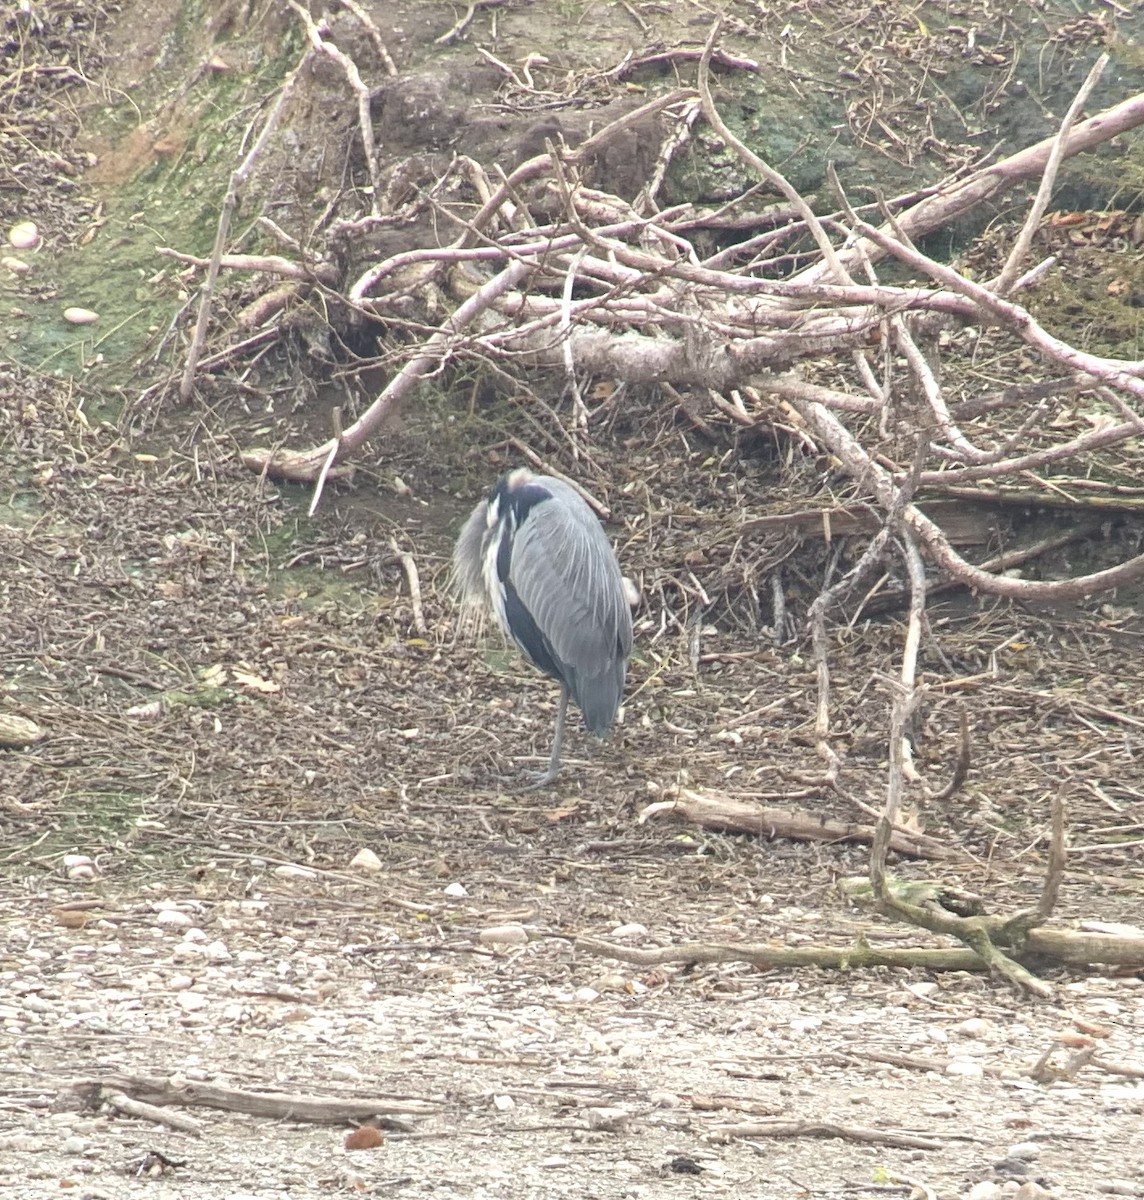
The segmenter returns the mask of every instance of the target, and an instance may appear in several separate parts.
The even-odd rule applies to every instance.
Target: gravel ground
[[[7,1195],[29,1197],[71,1189],[82,1196],[263,1197],[350,1192],[468,1197],[730,1195],[767,1197],[911,1194],[885,1188],[908,1177],[949,1196],[1034,1195],[1092,1196],[1142,1179],[1144,987],[1139,979],[1084,978],[1064,983],[1054,1005],[1020,1003],[979,977],[872,973],[850,978],[811,971],[776,977],[739,967],[646,974],[617,970],[546,938],[510,949],[483,941],[480,933],[503,920],[485,886],[450,901],[445,878],[417,905],[389,903],[384,887],[250,866],[169,885],[117,886],[82,929],[66,928],[83,909],[52,910],[75,897],[59,886],[5,901],[0,1013],[5,1042],[0,1175]],[[77,1111],[76,1080],[109,1074],[162,1076],[248,1091],[423,1101],[429,1112],[402,1119],[379,1149],[345,1150],[346,1122],[331,1126],[186,1106],[173,1109],[199,1123],[198,1136],[108,1111]],[[1135,1064],[1136,1078],[1089,1064],[1072,1077],[1036,1083],[1028,1072],[1048,1052],[1057,1068],[1095,1035],[1104,1065]],[[616,935],[637,945],[667,940],[674,924],[670,913],[655,931],[631,922]],[[819,913],[787,909],[783,923],[814,937]],[[808,1126],[797,1136],[768,1136],[766,1122],[776,1119]],[[581,884],[573,879],[548,891],[547,904],[558,909]]]

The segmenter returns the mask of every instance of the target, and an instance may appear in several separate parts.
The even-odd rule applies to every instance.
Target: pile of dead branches
[[[202,351],[213,280],[220,268],[253,268],[286,277],[288,290],[315,288],[379,328],[402,327],[406,359],[362,417],[316,449],[247,452],[248,465],[289,479],[319,481],[340,472],[425,376],[464,356],[516,374],[530,367],[562,370],[573,398],[571,435],[588,428],[587,380],[595,377],[702,393],[723,419],[748,428],[781,420],[815,450],[827,453],[886,518],[882,538],[907,537],[941,572],[980,591],[1038,601],[1076,598],[1144,577],[1144,555],[1093,575],[1043,582],[1005,575],[1013,560],[974,567],[913,501],[918,488],[986,497],[1042,468],[1070,466],[1078,487],[1067,501],[1137,503],[1136,488],[1093,469],[1093,455],[1131,444],[1141,432],[1142,364],[1087,354],[1046,329],[1016,299],[1054,269],[1054,259],[1031,262],[1031,250],[1062,162],[1144,121],[1144,94],[1082,122],[1082,107],[1104,68],[1097,63],[1054,138],[923,192],[862,210],[851,206],[836,179],[836,211],[820,216],[782,176],[740,142],[725,125],[711,96],[709,66],[718,30],[713,30],[700,65],[697,92],[680,91],[652,100],[571,149],[553,143],[508,174],[459,156],[439,186],[398,203],[369,152],[374,211],[334,225],[332,237],[363,239],[428,207],[457,230],[453,242],[405,250],[340,281],[327,261],[225,255],[226,205],[183,386],[191,388]],[[735,217],[740,230],[749,198],[713,213],[689,204],[660,209],[656,199],[673,156],[701,118],[784,203],[759,218],[759,231],[701,258],[694,235]],[[996,277],[979,283],[918,251],[914,241],[1019,183],[1040,178],[1040,186],[1026,221]],[[582,169],[603,145],[654,117],[669,124],[655,171],[633,203],[585,185]],[[944,368],[957,356],[971,356],[983,336],[1021,349],[1019,376],[984,394],[950,396],[943,384]],[[355,91],[361,77],[321,26],[309,22],[308,57],[323,52],[342,64]],[[280,103],[232,181],[232,195],[251,173],[282,108]],[[918,283],[889,285],[878,278],[882,260],[906,267]],[[370,147],[369,105],[361,105],[362,143]],[[267,317],[285,303],[281,287],[267,300]],[[427,328],[425,313],[448,314]],[[878,560],[875,553],[848,587]]]

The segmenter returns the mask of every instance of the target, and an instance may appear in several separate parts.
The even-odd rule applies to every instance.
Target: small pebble
[[[1003,1193],[1001,1187],[997,1184],[986,1180],[973,1185],[966,1194],[965,1200],[1001,1200]]]
[[[464,886],[457,881],[448,885],[444,890],[444,894],[450,898],[464,898],[468,896],[468,893]]]
[[[629,1122],[632,1114],[626,1109],[619,1107],[593,1107],[585,1110],[585,1117],[589,1129],[608,1132],[615,1132],[623,1129]]]
[[[1041,1155],[1041,1147],[1038,1143],[1031,1141],[1026,1141],[1010,1146],[1006,1157],[1027,1161],[1033,1161]]]
[[[988,1035],[992,1028],[992,1024],[989,1020],[982,1018],[969,1018],[953,1026],[953,1032],[963,1037],[979,1039]]]
[[[64,320],[73,325],[88,325],[99,321],[99,314],[89,309],[73,306],[65,309],[63,314]]]
[[[368,848],[362,848],[352,858],[349,865],[351,869],[375,874],[383,870],[383,865],[377,854]]]
[[[164,909],[157,914],[156,925],[182,929],[188,929],[194,924],[193,919],[187,914],[174,909]]]
[[[1014,1200],[1048,1200],[1053,1194],[1032,1180],[1022,1183],[1014,1194]]]
[[[950,1061],[944,1070],[947,1075],[969,1078],[981,1078],[985,1074],[982,1065],[974,1059],[957,1058]]]
[[[15,248],[19,250],[31,249],[38,245],[40,238],[39,230],[35,223],[30,221],[23,221],[12,226],[8,233],[8,242]]]
[[[0,258],[0,264],[14,274],[20,275],[28,273],[31,269],[30,265],[22,260],[13,256],[4,256]]]
[[[493,1097],[493,1103],[497,1110],[503,1112],[512,1111],[515,1107],[515,1100],[511,1095],[505,1094],[498,1094]]]
[[[610,937],[618,939],[635,938],[647,937],[648,931],[644,925],[637,923],[627,923],[617,927],[611,931]]]
[[[999,1175],[1007,1177],[1024,1176],[1028,1171],[1028,1164],[1020,1159],[1007,1157],[993,1163],[993,1170]]]

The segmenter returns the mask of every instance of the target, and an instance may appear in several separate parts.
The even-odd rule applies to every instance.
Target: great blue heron
[[[601,737],[612,728],[621,699],[633,635],[628,589],[610,543],[594,513],[574,488],[559,479],[516,469],[503,476],[471,513],[458,539],[453,556],[453,572],[464,606],[494,613],[505,633],[535,666],[562,685],[550,762],[534,786],[549,784],[558,774],[569,696],[578,704],[589,730]]]

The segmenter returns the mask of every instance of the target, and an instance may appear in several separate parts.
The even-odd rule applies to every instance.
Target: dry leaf
[[[346,1135],[344,1143],[345,1149],[350,1150],[374,1149],[383,1145],[385,1139],[381,1132],[374,1126],[364,1125]]]
[[[275,693],[281,690],[280,684],[272,681],[265,680],[258,676],[244,671],[236,670],[231,674],[234,682],[241,686],[253,691],[265,694]]]

